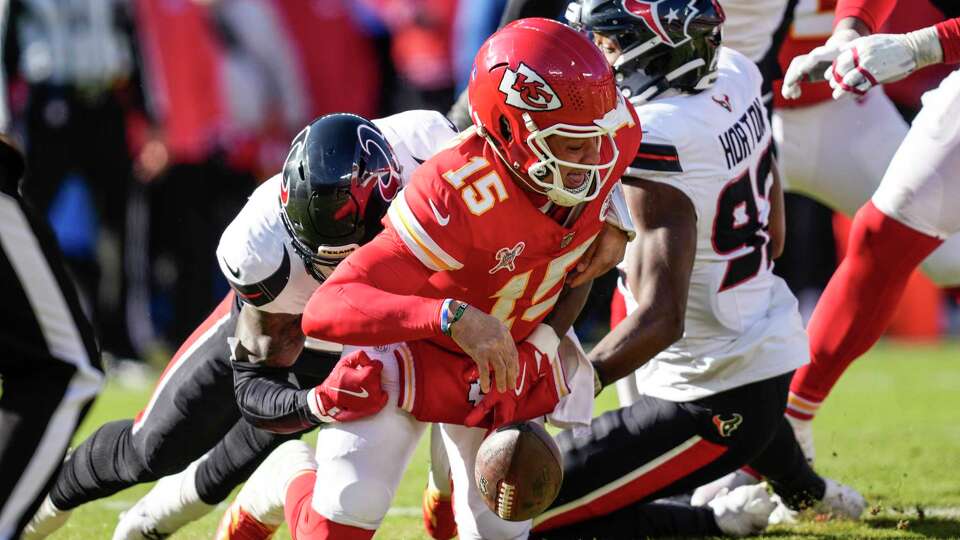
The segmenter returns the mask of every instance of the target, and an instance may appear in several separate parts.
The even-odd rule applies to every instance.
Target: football
[[[532,422],[523,422],[504,426],[491,433],[483,442],[478,451],[475,467],[475,482],[487,506],[502,519],[513,521],[523,521],[533,518],[545,510],[558,495],[563,476],[562,458],[557,444],[540,424]]]

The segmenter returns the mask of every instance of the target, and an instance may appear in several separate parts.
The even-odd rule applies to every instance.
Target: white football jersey
[[[731,48],[745,55],[753,62],[758,62],[766,55],[772,44],[773,36],[783,20],[789,0],[723,0],[721,5],[726,17],[722,30],[722,41],[724,46]]]
[[[244,300],[266,312],[300,314],[319,282],[307,272],[302,260],[293,247],[281,219],[280,192],[281,174],[277,174],[258,187],[243,208],[223,233],[216,252],[221,270],[231,285]],[[401,182],[405,186],[416,168],[440,149],[458,133],[441,113],[416,109],[372,121],[381,131],[394,150],[401,168]]]
[[[770,128],[760,94],[761,75],[754,63],[736,51],[721,47],[716,84],[704,92],[663,97],[636,107],[644,133],[637,158],[624,174],[624,183],[635,177],[668,184],[683,192],[692,202],[697,214],[698,243],[686,310],[684,336],[644,366],[638,374],[642,393],[676,401],[687,401],[787,372],[808,362],[807,339],[794,297],[783,281],[772,273],[773,263],[769,255],[768,219],[770,211],[768,196],[774,179],[770,173],[772,153]],[[638,259],[638,242],[631,242],[622,269],[627,270],[625,262]],[[624,290],[630,312],[637,307],[632,295]]]

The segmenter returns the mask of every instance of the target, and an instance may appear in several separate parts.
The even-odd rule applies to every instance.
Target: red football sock
[[[316,477],[316,472],[310,472],[297,476],[287,487],[285,503],[285,517],[293,540],[324,540],[328,539],[343,540],[371,540],[375,531],[337,523],[327,519],[315,511],[310,504],[313,494]]]
[[[228,509],[222,518],[215,536],[215,540],[267,540],[271,538],[276,529],[261,522],[244,510],[238,503],[234,502]]]
[[[872,203],[868,202],[855,216],[850,234],[847,254],[827,286],[814,311],[808,326],[812,362],[796,371],[790,391],[804,399],[817,403],[824,400],[849,364],[869,349],[879,338],[888,325],[912,272],[922,260],[941,244],[942,240],[923,234],[881,213]]]

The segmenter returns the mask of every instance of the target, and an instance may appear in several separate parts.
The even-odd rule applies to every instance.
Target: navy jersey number
[[[726,271],[719,290],[720,292],[738,285],[757,275],[764,264],[772,265],[769,238],[768,215],[761,216],[758,203],[762,199],[767,201],[772,182],[768,182],[771,166],[771,149],[769,145],[762,153],[755,170],[751,168],[739,177],[729,182],[720,193],[717,204],[717,210],[713,225],[712,243],[715,252],[722,255],[734,253],[740,254],[728,261]]]

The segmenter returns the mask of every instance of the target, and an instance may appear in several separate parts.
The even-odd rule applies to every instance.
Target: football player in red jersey
[[[948,238],[960,231],[960,215],[954,202],[960,198],[958,145],[960,147],[960,130],[954,120],[960,112],[960,73],[954,71],[934,90],[923,96],[923,107],[893,157],[873,197],[857,212],[851,230],[847,254],[821,297],[809,323],[811,363],[798,371],[791,385],[791,408],[810,420],[848,365],[872,346],[887,327],[913,269]],[[960,64],[960,19],[950,19],[933,26],[904,34],[871,34],[884,22],[896,3],[892,0],[842,0],[837,3],[835,31],[825,45],[792,61],[781,90],[785,98],[801,97],[801,80],[827,78],[836,99],[851,95],[862,96],[873,86],[898,80],[929,64]],[[822,67],[824,62],[833,61],[824,73]]]
[[[389,210],[384,232],[354,253],[313,296],[304,311],[303,328],[308,336],[359,346],[383,366],[382,382],[391,399],[383,410],[371,418],[319,433],[316,472],[290,465],[305,460],[290,459],[275,468],[273,490],[286,501],[286,516],[294,538],[371,538],[386,513],[406,465],[428,421],[447,423],[440,429],[450,458],[459,533],[464,538],[512,538],[525,535],[531,523],[502,521],[485,507],[473,482],[474,455],[487,429],[505,422],[547,415],[586,422],[590,416],[594,374],[584,359],[558,359],[557,346],[579,307],[585,287],[566,289],[608,269],[605,253],[621,254],[628,236],[611,216],[611,193],[639,146],[640,131],[633,108],[617,93],[612,71],[587,37],[561,24],[544,19],[526,19],[509,24],[486,41],[478,53],[469,91],[474,127],[455,146],[427,160]],[[587,269],[577,267],[594,248]]]

